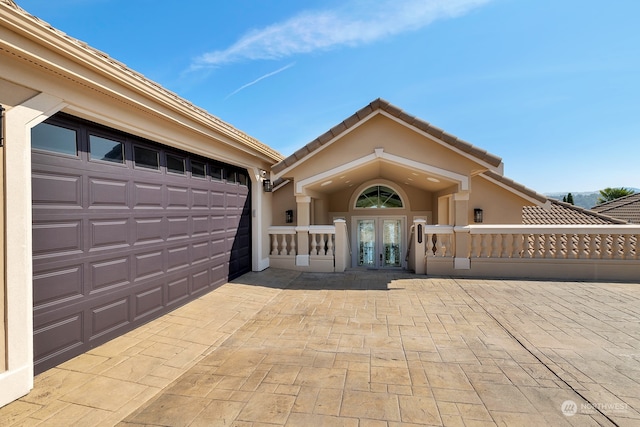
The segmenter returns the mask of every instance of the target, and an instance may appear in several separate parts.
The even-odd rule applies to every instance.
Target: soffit
[[[400,166],[381,160],[377,160],[372,162],[356,167],[344,172],[335,174],[315,183],[305,186],[305,190],[329,194],[359,185],[365,182],[377,179],[381,179],[411,186],[429,192],[436,192],[449,188],[457,183],[444,177],[422,171]]]

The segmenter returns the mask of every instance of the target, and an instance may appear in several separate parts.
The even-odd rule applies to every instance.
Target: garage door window
[[[124,150],[123,143],[94,135],[90,135],[90,155],[92,160],[98,160],[122,164],[124,161]]]
[[[150,169],[159,170],[159,152],[155,150],[139,146],[134,146],[134,154],[135,166],[138,167]]]
[[[167,162],[167,171],[172,173],[185,175],[185,159],[183,158],[167,154],[166,156]]]
[[[210,166],[211,174],[212,179],[216,181],[222,181],[223,179],[223,170],[222,166],[216,165],[215,164]]]
[[[201,178],[206,178],[206,176],[205,163],[191,160],[191,169],[192,177]]]
[[[70,155],[77,156],[77,138],[76,131],[74,130],[46,123],[40,123],[32,129],[31,134],[32,144],[32,148],[42,150]]]

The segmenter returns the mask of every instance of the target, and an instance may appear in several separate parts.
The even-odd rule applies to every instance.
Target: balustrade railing
[[[447,225],[428,225],[424,227],[424,235],[426,243],[425,247],[426,251],[426,256],[429,258],[438,258],[453,257],[455,250],[454,227]]]
[[[335,252],[335,243],[336,227],[331,225],[314,225],[302,228],[293,226],[273,226],[269,228],[270,242],[270,256],[286,257],[295,258],[296,255],[307,254],[315,258],[324,257],[333,259]],[[304,251],[298,245],[298,233],[307,233],[309,242],[308,251]]]
[[[274,226],[269,228],[269,232],[271,241],[271,248],[270,255],[290,256],[295,257],[296,253],[297,239],[295,226]]]
[[[594,225],[590,226],[578,225],[537,226],[493,225],[476,225],[465,227],[460,227],[459,231],[468,230],[471,236],[469,251],[469,258],[515,258],[546,259],[597,259],[636,260],[640,259],[640,226],[616,225],[606,226]]]
[[[309,236],[310,246],[309,251],[310,255],[333,257],[334,256],[335,236],[335,226],[309,226]]]

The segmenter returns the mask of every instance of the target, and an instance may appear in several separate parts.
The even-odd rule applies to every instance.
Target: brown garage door
[[[250,270],[251,266],[251,232],[249,184],[246,170],[172,149],[65,115],[58,115],[32,129],[34,345],[35,372],[41,372],[154,318]]]

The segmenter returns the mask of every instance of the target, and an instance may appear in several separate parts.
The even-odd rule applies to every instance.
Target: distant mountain
[[[593,207],[597,204],[597,200],[600,194],[599,191],[594,191],[592,192],[571,192],[574,200],[574,205],[584,208],[589,209]],[[567,196],[569,191],[561,193],[560,192],[548,193],[543,194],[548,197],[556,199],[562,201],[563,197]],[[636,192],[640,192],[640,189],[631,187],[623,187],[632,190]]]

